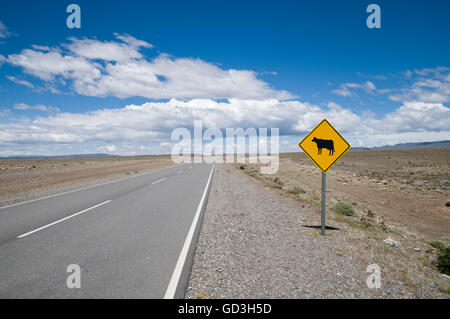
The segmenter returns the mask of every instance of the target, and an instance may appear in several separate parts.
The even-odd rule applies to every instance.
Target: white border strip
[[[84,188],[76,189],[52,195],[38,198],[23,202],[21,202],[1,207],[0,206],[0,210],[11,207],[36,201],[50,198],[67,194],[92,188],[116,182],[118,182],[145,175],[153,173],[180,166],[185,164],[180,164],[176,165],[162,168],[161,169],[153,170],[136,175],[131,176],[98,184],[92,185]]]
[[[163,178],[161,179],[160,179],[152,183],[152,185],[160,182],[166,179],[167,178]]]
[[[175,294],[182,271],[184,266],[188,251],[190,247],[193,237],[199,218],[206,196],[215,166],[215,163],[214,163],[207,183],[193,220],[188,233],[173,273],[165,294],[163,299],[173,299]]]
[[[79,212],[66,217],[46,225],[26,233],[19,236],[17,236],[17,238],[21,238],[25,237],[34,233],[52,226],[66,220],[76,216],[84,213],[91,210],[108,203],[112,201],[110,200],[108,200],[106,201],[91,207]]]

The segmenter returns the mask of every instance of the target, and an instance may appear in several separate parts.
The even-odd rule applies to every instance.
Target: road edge
[[[33,202],[46,199],[64,195],[97,187],[134,178],[154,173],[168,169],[173,168],[184,165],[185,164],[175,164],[177,165],[168,166],[153,170],[149,170],[138,174],[126,177],[119,178],[115,180],[112,180],[95,184],[89,186],[78,188],[46,196],[36,198],[29,200],[24,201],[0,207],[0,210]]]
[[[206,209],[212,182],[215,169],[215,163],[214,163],[201,200],[198,207],[198,216],[188,249],[179,275],[177,273],[180,266],[180,261],[182,263],[184,246],[181,252],[167,289],[163,299],[184,299],[185,297],[186,289],[188,285],[190,277],[199,236],[203,221],[204,214]],[[185,244],[189,239],[189,233],[188,235]],[[193,222],[195,222],[195,216]]]

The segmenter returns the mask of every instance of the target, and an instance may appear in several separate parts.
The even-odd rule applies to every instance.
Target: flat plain
[[[320,208],[321,172],[303,152],[280,154],[280,169],[275,175],[262,175],[258,164],[217,165],[194,260],[189,286],[186,293],[186,298],[448,298],[450,291],[450,279],[437,269],[437,258],[441,247],[448,246],[450,234],[449,180],[450,148],[441,149],[350,151],[327,173],[327,185],[326,236],[320,236]],[[374,264],[380,268],[381,286],[378,290],[367,286],[368,266]],[[337,208],[337,203],[345,203],[352,213],[347,215]]]
[[[128,176],[139,174],[145,171],[158,169],[172,165],[174,165],[170,156],[137,156],[133,157],[115,157],[57,158],[22,159],[0,159],[0,205],[2,206],[49,195],[69,190]]]
[[[329,207],[338,202],[347,202],[353,205],[354,209],[363,214],[369,212],[399,225],[409,228],[430,239],[437,239],[450,242],[450,209],[449,205],[450,197],[450,148],[430,148],[426,149],[348,151],[327,173],[327,203]],[[280,154],[280,168],[276,175],[260,175],[259,164],[248,164],[243,166],[244,171],[252,176],[262,180],[277,188],[283,189],[289,192],[299,192],[298,196],[306,200],[316,202],[320,201],[321,181],[321,172],[303,152]]]

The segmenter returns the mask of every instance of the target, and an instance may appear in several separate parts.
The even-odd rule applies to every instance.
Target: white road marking
[[[11,207],[36,201],[37,201],[54,197],[62,195],[70,194],[71,193],[88,189],[97,187],[116,182],[118,182],[137,177],[157,172],[172,168],[174,168],[182,165],[184,164],[180,164],[172,166],[161,168],[162,169],[153,170],[139,174],[123,178],[116,180],[106,182],[90,186],[73,190],[56,194],[35,199],[18,203],[0,207],[0,210]]]
[[[84,213],[91,210],[108,203],[112,201],[110,200],[108,200],[104,202],[91,207],[79,212],[66,217],[46,225],[29,232],[26,233],[19,236],[17,236],[17,238],[21,238],[25,237],[34,233],[52,226],[68,219]]]
[[[152,185],[160,182],[166,179],[167,178],[163,178],[161,179],[156,181],[152,183]]]
[[[214,170],[215,166],[215,162],[212,169],[201,199],[196,212],[185,241],[174,270],[170,281],[163,299],[173,299],[176,291],[177,286],[184,266],[188,251],[192,241],[195,229],[197,225],[202,208],[204,202],[206,197],[207,191],[209,187]]]
[[[176,173],[179,174],[180,174],[184,171],[182,170],[181,170]]]

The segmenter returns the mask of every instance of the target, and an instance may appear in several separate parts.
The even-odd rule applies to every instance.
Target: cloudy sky
[[[450,36],[449,1],[380,1],[382,29],[367,29],[366,22],[368,1],[244,1],[166,1],[162,4],[150,1],[18,1],[0,2],[0,156],[19,155],[49,155],[104,152],[126,155],[171,153],[171,131],[178,127],[192,128],[194,120],[202,119],[205,127],[280,128],[281,151],[298,151],[297,143],[323,118],[327,118],[354,147],[450,139]],[[81,29],[66,28],[66,6],[73,2],[81,6]]]

